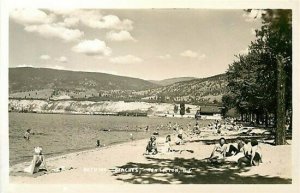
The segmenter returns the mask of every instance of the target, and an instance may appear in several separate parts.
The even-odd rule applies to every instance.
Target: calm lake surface
[[[165,125],[159,132],[160,136],[164,136],[173,131],[168,130],[167,126],[170,121],[173,124],[177,123],[185,126],[190,123],[194,125],[196,120],[190,119],[154,117],[130,117],[108,116],[84,115],[47,114],[15,113],[9,113],[9,145],[10,165],[26,161],[30,161],[32,158],[34,146],[42,146],[44,155],[48,157],[94,148],[96,147],[96,140],[100,140],[101,144],[110,145],[124,142],[132,140],[130,134],[132,133],[134,139],[141,139],[150,137],[151,135],[156,129],[158,125]],[[29,142],[23,138],[24,134],[27,129],[31,129],[31,132],[35,134],[31,136]],[[146,133],[145,128],[148,124],[150,131]],[[110,132],[102,131],[104,129],[110,129]]]

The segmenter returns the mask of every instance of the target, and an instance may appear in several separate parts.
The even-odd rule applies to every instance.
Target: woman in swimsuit
[[[213,162],[221,162],[225,158],[227,150],[227,146],[225,138],[220,138],[219,143],[215,145],[215,146],[212,152],[210,157],[209,158],[210,161]]]
[[[35,147],[34,152],[35,152],[33,156],[33,160],[31,162],[30,166],[24,169],[24,173],[25,172],[32,174],[33,174],[39,171],[40,167],[42,167],[47,171],[46,163],[44,155],[42,153],[42,148],[40,147]]]
[[[238,166],[243,166],[241,165],[245,164],[249,166],[258,166],[260,162],[261,164],[262,162],[262,156],[260,148],[256,139],[254,139],[250,141],[243,147],[244,155],[245,156],[239,159],[238,160]]]

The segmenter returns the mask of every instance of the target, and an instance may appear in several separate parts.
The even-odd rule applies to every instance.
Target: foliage
[[[256,113],[266,112],[271,113],[276,113],[276,105],[277,95],[276,91],[277,79],[277,60],[278,56],[282,56],[284,58],[285,64],[284,70],[286,74],[286,106],[290,111],[292,107],[292,55],[292,37],[291,10],[263,10],[262,19],[263,23],[261,29],[256,30],[256,40],[251,43],[248,49],[249,50],[248,54],[240,55],[237,56],[237,60],[232,63],[229,67],[226,74],[227,74],[228,85],[230,92],[229,94],[223,96],[222,101],[224,106],[228,109],[235,106],[239,112],[243,113],[247,112]]]

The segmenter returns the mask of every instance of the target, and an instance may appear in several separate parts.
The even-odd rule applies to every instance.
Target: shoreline
[[[170,183],[164,180],[171,177],[175,179],[171,183],[188,183],[187,179],[189,175],[182,174],[180,179],[177,174],[167,173],[158,173],[156,178],[165,178],[161,181],[156,181],[155,174],[143,171],[145,176],[131,172],[120,172],[114,173],[113,171],[121,168],[150,168],[160,168],[164,169],[169,168],[185,168],[194,167],[200,169],[196,173],[195,184],[210,183],[271,183],[291,183],[292,175],[291,167],[289,163],[291,158],[291,145],[275,146],[263,143],[261,144],[264,154],[264,163],[260,166],[242,170],[226,166],[222,169],[224,177],[230,177],[223,182],[219,178],[220,172],[220,168],[211,167],[208,163],[203,161],[210,153],[214,145],[209,143],[205,143],[205,140],[217,140],[221,136],[209,136],[200,141],[192,141],[188,142],[184,145],[174,146],[174,148],[185,149],[192,149],[196,153],[183,153],[159,154],[155,156],[145,156],[143,155],[148,139],[141,139],[133,141],[121,143],[99,148],[95,148],[83,151],[70,153],[58,156],[47,158],[47,165],[51,168],[65,167],[68,168],[72,167],[72,169],[63,171],[56,173],[49,173],[31,176],[16,172],[15,170],[24,168],[28,162],[23,162],[10,167],[9,178],[10,183],[52,184],[59,183],[89,183],[105,183],[115,184],[132,183]],[[160,147],[164,141],[164,137],[157,137],[157,143]],[[224,136],[227,139],[234,138],[237,136]],[[150,175],[153,181],[146,181]],[[203,176],[203,172],[208,174],[208,178]],[[257,180],[253,176],[259,176]],[[209,175],[215,176],[213,179]]]
[[[45,156],[47,161],[52,161],[63,158],[63,157],[75,155],[85,153],[93,152],[95,151],[99,151],[103,149],[113,148],[114,146],[123,145],[121,144],[132,143],[129,141],[124,141],[122,142],[116,142],[106,146],[96,147],[88,148],[84,150],[81,150],[68,153],[64,153],[57,155],[51,156],[43,155]],[[31,162],[29,161],[22,161],[22,162],[10,165],[10,169],[11,168],[19,166],[22,166],[27,164]],[[146,138],[142,139],[138,139],[131,141],[140,141],[148,139]]]
[[[178,112],[174,113],[174,104],[165,102],[153,102],[153,103],[142,101],[134,101],[130,102],[120,101],[87,101],[85,100],[81,101],[71,100],[73,99],[67,100],[48,101],[46,100],[24,99],[19,100],[15,99],[9,99],[9,106],[8,111],[18,113],[27,113],[52,114],[90,115],[94,115],[127,116],[137,117],[152,116],[165,116],[172,117],[173,115],[176,117],[181,116]],[[186,112],[184,116],[195,117],[196,111],[199,110],[199,105],[187,104],[185,105],[190,108],[190,113]]]
[[[69,153],[52,153],[53,156],[50,155],[49,158],[45,153],[44,155],[46,156],[47,160],[58,157],[58,158],[63,157],[64,157],[70,154],[74,154],[83,153],[96,150],[97,151],[103,149],[111,148],[114,146],[130,143],[134,142],[139,141],[149,140],[149,137],[145,137],[141,139],[135,139],[131,141],[126,141],[114,142],[108,145],[97,147],[89,147],[85,148],[82,150],[76,150],[72,151]],[[213,135],[209,136],[205,136],[195,140],[191,140],[187,142],[189,143],[197,143],[207,141],[217,141],[222,135]],[[242,138],[262,138],[262,136],[251,136],[233,135],[226,135],[224,136],[228,142],[239,137]],[[21,161],[21,162],[10,165],[10,168],[13,167],[20,165],[23,165],[28,163],[31,161]],[[164,138],[163,136],[157,136],[157,138],[161,139],[165,139]],[[174,135],[173,134],[172,130],[170,135]],[[149,134],[150,135],[151,135],[150,131]],[[168,134],[164,134],[162,135],[166,135]]]

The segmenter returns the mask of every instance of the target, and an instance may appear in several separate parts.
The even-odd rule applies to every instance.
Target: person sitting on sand
[[[177,145],[181,145],[184,144],[184,140],[183,135],[184,133],[187,137],[187,134],[184,132],[183,127],[179,127],[181,128],[177,131],[176,135],[177,137],[175,144]]]
[[[158,153],[156,142],[156,138],[155,136],[151,136],[150,139],[150,140],[147,145],[146,149],[146,153],[147,155],[151,154],[149,155],[154,155]]]
[[[44,155],[42,153],[42,148],[40,147],[35,147],[34,150],[33,160],[32,160],[30,165],[26,168],[25,167],[24,172],[26,172],[32,174],[37,173],[40,169],[40,167],[42,167],[47,171],[46,163]]]
[[[183,142],[183,136],[184,132],[183,127],[180,127],[179,131],[178,129],[178,135],[177,136],[181,141],[182,144]]]
[[[247,145],[243,146],[246,148],[243,148],[244,152],[244,157],[239,158],[238,161],[238,166],[244,166],[242,165],[251,166],[258,166],[260,162],[261,164],[262,162],[262,156],[260,148],[258,145],[258,142],[255,138],[247,143]]]
[[[30,139],[30,135],[31,129],[27,129],[24,135],[24,139],[29,140]]]
[[[171,141],[171,135],[167,135],[166,138],[164,148],[164,153],[172,152]]]
[[[198,122],[197,121],[193,129],[193,133],[197,135],[200,135],[201,132],[200,129]]]
[[[224,159],[226,155],[227,147],[226,141],[223,137],[219,139],[219,143],[216,144],[212,152],[210,157],[209,158],[210,161],[213,162],[222,162]]]

